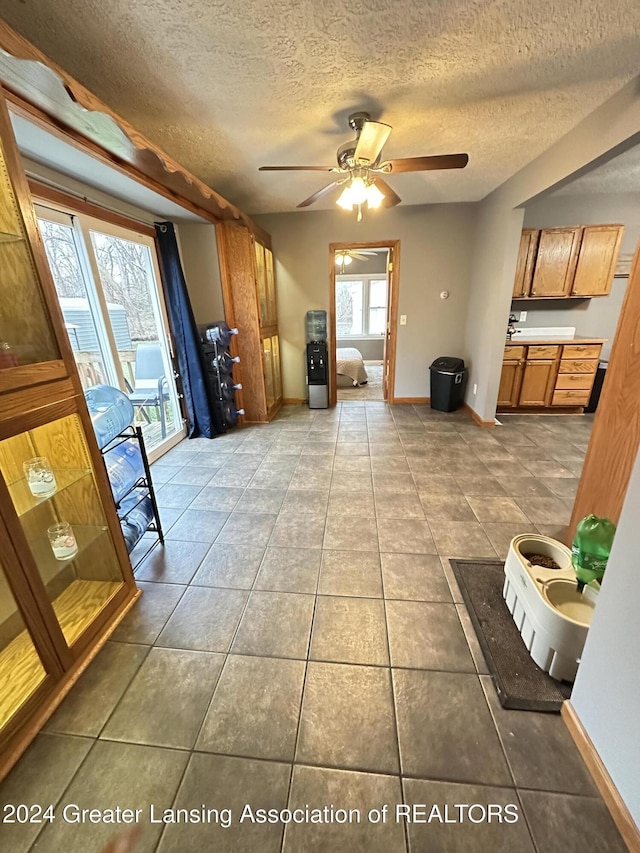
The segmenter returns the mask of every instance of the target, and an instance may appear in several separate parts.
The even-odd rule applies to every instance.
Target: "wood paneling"
[[[640,850],[640,830],[614,783],[588,734],[584,728],[570,701],[564,701],[561,710],[561,715],[610,813],[613,820],[630,852],[635,853]]]
[[[610,293],[620,245],[624,229],[622,225],[596,225],[583,227],[581,243],[571,294],[575,296],[602,296]]]
[[[256,286],[256,257],[253,238],[248,229],[236,223],[222,222],[217,224],[217,232],[225,313],[228,323],[238,328],[238,334],[234,338],[241,361],[234,370],[234,377],[242,382],[243,388],[242,399],[246,422],[260,423],[268,420],[263,353]]]
[[[537,298],[567,296],[571,290],[580,240],[580,227],[574,228],[563,228],[545,229],[541,231],[535,268],[531,288],[531,295]]]
[[[529,295],[532,281],[540,233],[538,229],[523,229],[521,237],[514,282],[513,293],[513,298],[522,298]]]
[[[574,531],[578,520],[591,513],[607,517],[617,524],[640,443],[640,313],[640,252],[637,248],[635,255],[604,382],[574,506],[570,528]]]
[[[556,365],[555,360],[541,360],[526,361],[524,368],[518,405],[529,407],[545,407],[549,405],[555,379]]]

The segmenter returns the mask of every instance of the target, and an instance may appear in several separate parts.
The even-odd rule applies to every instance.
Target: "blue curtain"
[[[201,361],[198,333],[180,261],[174,227],[171,222],[155,223],[161,264],[163,272],[169,318],[175,342],[178,368],[181,377],[189,424],[188,436],[192,438],[201,437],[213,438],[216,433],[214,429],[204,372]]]

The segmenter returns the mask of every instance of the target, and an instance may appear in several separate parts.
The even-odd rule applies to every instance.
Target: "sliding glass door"
[[[134,406],[136,423],[142,427],[149,456],[156,459],[183,437],[185,430],[173,375],[171,344],[153,238],[80,214],[75,214],[38,205],[35,209],[71,344],[84,389],[96,384],[108,384],[119,388],[129,396]]]

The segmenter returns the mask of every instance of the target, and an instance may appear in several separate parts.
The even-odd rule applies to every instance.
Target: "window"
[[[375,337],[384,336],[386,329],[387,299],[387,279],[375,275],[348,276],[340,275],[336,277],[336,333],[338,338],[361,337]]]
[[[73,211],[36,205],[39,225],[67,331],[83,387],[106,384],[118,387],[129,396],[135,411],[135,423],[142,427],[149,455],[152,461],[183,437],[184,429],[173,373],[167,318],[161,288],[154,241],[152,237]]]

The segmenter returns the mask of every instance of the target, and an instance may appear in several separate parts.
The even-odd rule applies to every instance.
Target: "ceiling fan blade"
[[[392,128],[388,125],[378,122],[368,121],[363,124],[354,154],[354,159],[357,165],[370,165],[374,163],[379,156],[391,132]]]
[[[349,251],[348,254],[353,258],[357,260],[366,261],[370,261],[373,253],[369,253],[365,254],[360,252],[354,251]]]
[[[326,172],[339,171],[333,167],[321,166],[262,166],[257,170],[262,171],[297,171],[301,170],[306,171],[322,171]]]
[[[296,206],[299,208],[305,207],[309,206],[343,183],[344,183],[346,179],[334,181],[317,191],[302,202]]]
[[[467,164],[469,159],[468,154],[464,153],[459,154],[441,155],[397,159],[391,160],[384,164],[381,164],[380,168],[389,166],[388,172],[393,173],[464,168]]]
[[[380,177],[375,177],[374,184],[385,197],[382,202],[382,206],[387,207],[392,207],[398,205],[401,201],[401,199],[390,186],[389,184]]]

